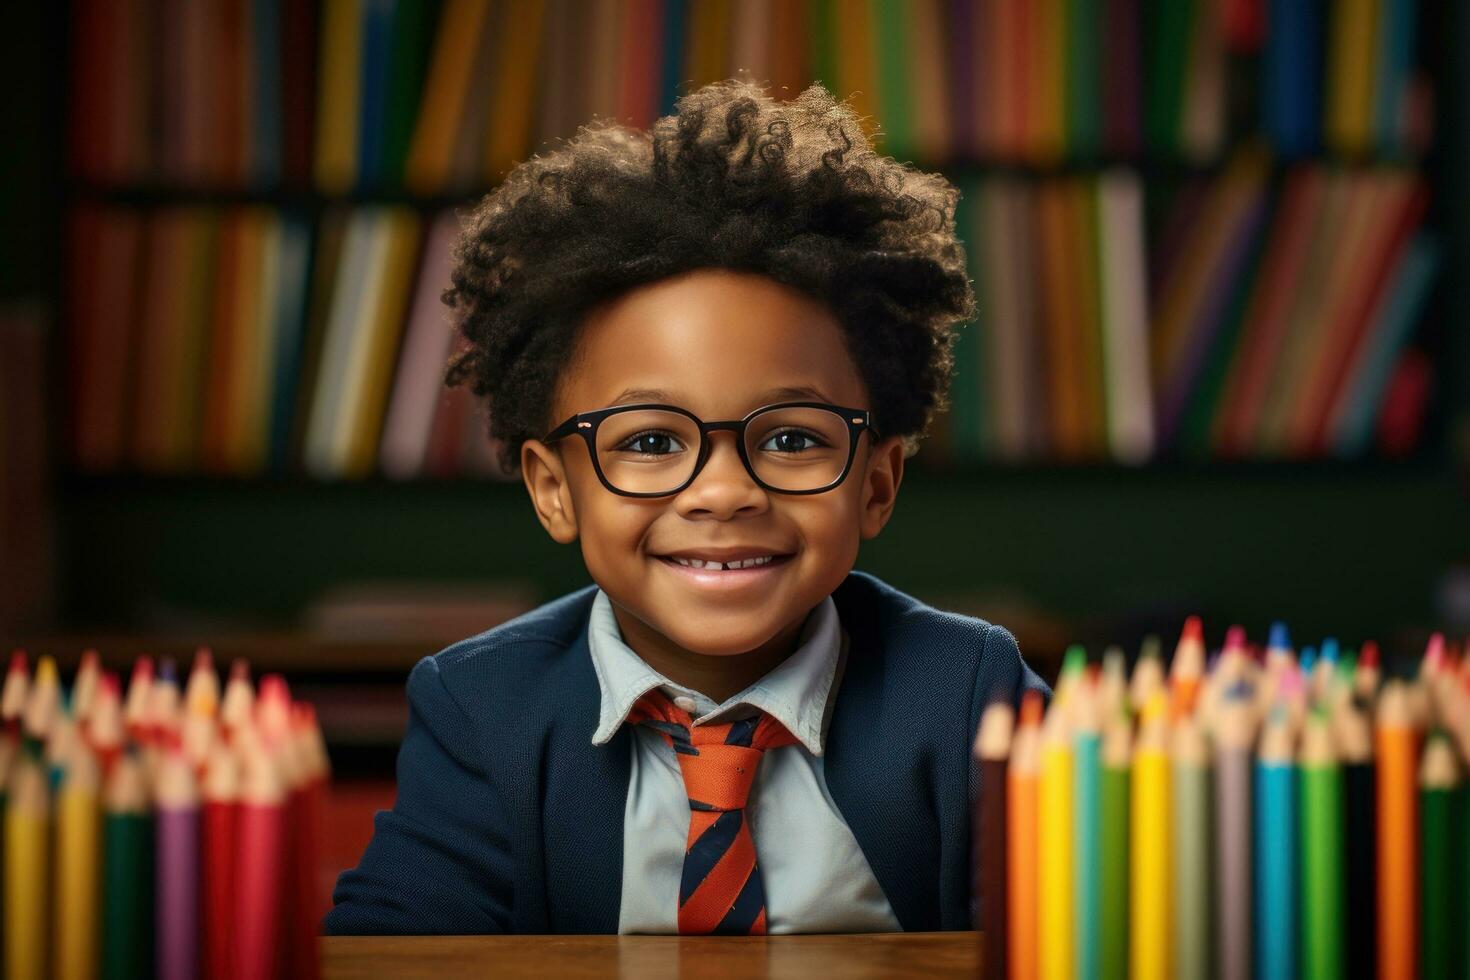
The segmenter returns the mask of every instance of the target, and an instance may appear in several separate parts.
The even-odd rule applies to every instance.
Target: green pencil
[[[1104,732],[1101,754],[1102,764],[1099,792],[1100,854],[1099,890],[1101,895],[1098,976],[1103,980],[1125,980],[1128,974],[1128,929],[1129,861],[1130,793],[1132,738],[1131,720],[1120,710]]]
[[[1460,865],[1458,853],[1464,842],[1454,832],[1460,822],[1459,773],[1451,743],[1444,731],[1435,731],[1428,738],[1423,754],[1420,772],[1421,868],[1421,977],[1450,977],[1460,962],[1460,949],[1463,939],[1459,927],[1458,892],[1464,889],[1456,880],[1456,870]]]
[[[1342,888],[1343,880],[1343,784],[1328,722],[1321,713],[1314,713],[1306,723],[1299,759],[1301,858],[1302,976],[1308,980],[1343,976]]]
[[[103,978],[144,978],[152,974],[151,951],[148,940],[152,932],[152,844],[153,832],[141,763],[129,752],[118,757],[107,780],[104,794],[101,973]]]

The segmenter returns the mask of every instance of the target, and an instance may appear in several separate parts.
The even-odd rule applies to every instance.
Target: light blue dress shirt
[[[824,739],[846,655],[847,638],[830,595],[809,616],[792,655],[752,685],[718,705],[699,692],[675,684],[647,665],[623,640],[608,596],[599,588],[591,606],[588,641],[600,691],[600,713],[592,744],[602,745],[612,738],[639,697],[657,686],[699,724],[727,722],[752,715],[752,707],[771,714],[795,735],[800,743],[765,752],[746,805],[765,892],[768,933],[902,931],[864,855],[827,790],[823,769]],[[644,726],[635,726],[624,825],[620,933],[677,933],[677,902],[690,816],[684,784],[673,750],[660,734]]]

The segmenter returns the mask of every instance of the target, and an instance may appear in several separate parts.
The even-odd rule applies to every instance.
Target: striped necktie
[[[798,740],[778,721],[764,712],[755,718],[723,724],[693,726],[691,717],[655,688],[641,697],[630,710],[629,721],[656,729],[674,750],[681,769],[691,814],[679,894],[678,925],[680,934],[764,934],[766,930],[765,897],[750,827],[744,808],[760,760],[767,749],[793,744]]]

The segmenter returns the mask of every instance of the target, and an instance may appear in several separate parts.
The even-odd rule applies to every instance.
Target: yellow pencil
[[[9,788],[5,832],[5,953],[6,975],[9,980],[39,980],[46,975],[48,891],[47,840],[49,797],[46,772],[31,752],[24,752],[17,761]]]
[[[99,798],[99,775],[94,754],[79,737],[72,741],[57,798],[57,834],[56,901],[52,935],[56,937],[56,975],[61,978],[91,978],[98,974],[98,896],[100,821]]]
[[[1161,689],[1151,695],[1143,711],[1133,762],[1130,853],[1132,876],[1130,928],[1131,976],[1138,980],[1169,977],[1172,971],[1170,905],[1171,844],[1170,763],[1168,752],[1168,695]]]
[[[1064,706],[1054,703],[1048,712],[1042,729],[1041,770],[1038,799],[1040,813],[1039,866],[1039,937],[1038,956],[1040,980],[1071,978],[1075,967],[1073,945],[1073,751],[1068,713]]]

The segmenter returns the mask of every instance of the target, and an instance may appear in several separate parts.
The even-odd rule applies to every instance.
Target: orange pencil
[[[1008,889],[1009,967],[1012,980],[1030,980],[1039,974],[1038,855],[1040,748],[1040,730],[1043,711],[1042,697],[1037,691],[1028,691],[1022,701],[1019,723],[1013,742],[1007,777],[1007,827],[1009,846],[1007,865]]]
[[[1378,827],[1377,832],[1379,977],[1385,980],[1409,980],[1417,974],[1418,891],[1417,882],[1418,846],[1416,735],[1406,689],[1401,681],[1391,680],[1384,685],[1377,709],[1376,731]]]
[[[1191,616],[1186,619],[1176,648],[1170,670],[1169,681],[1173,714],[1177,716],[1193,712],[1204,672],[1206,656],[1201,619],[1197,616]]]

